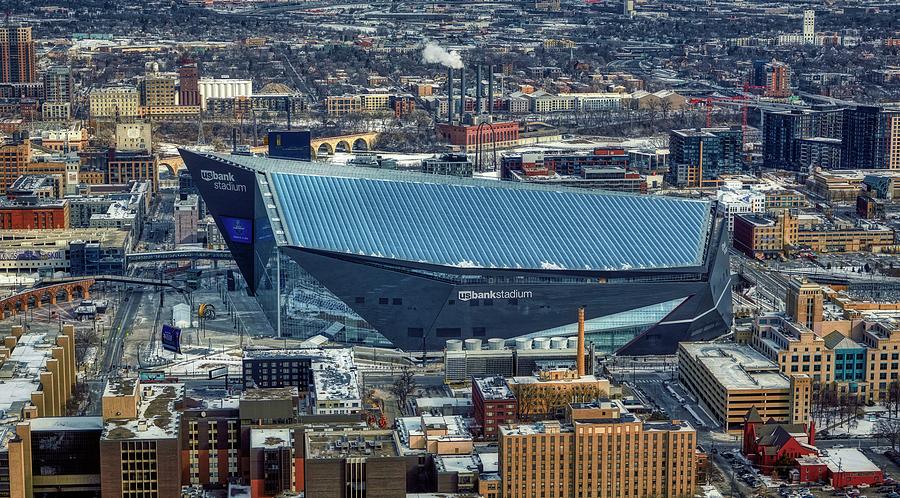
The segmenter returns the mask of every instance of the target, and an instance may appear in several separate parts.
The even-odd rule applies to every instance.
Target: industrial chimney
[[[475,114],[479,116],[482,112],[482,106],[481,108],[482,100],[482,65],[478,63],[476,70],[476,91]]]
[[[454,109],[453,88],[454,76],[454,72],[452,67],[448,67],[447,74],[448,108],[448,124],[453,125]]]
[[[581,306],[578,310],[578,329],[576,359],[576,369],[579,379],[585,375],[584,357],[585,345],[585,307]]]
[[[460,122],[464,122],[465,113],[466,89],[467,91],[466,83],[466,71],[465,67],[460,69],[460,99],[459,110]]]
[[[493,87],[494,79],[494,66],[489,64],[488,69],[488,114],[491,115],[493,114],[494,100],[494,85]]]

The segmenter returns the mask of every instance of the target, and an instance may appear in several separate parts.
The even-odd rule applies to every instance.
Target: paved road
[[[120,306],[118,311],[107,336],[104,340],[102,347],[102,360],[99,365],[101,378],[108,378],[114,366],[120,365],[124,351],[124,342],[127,331],[127,327],[132,323],[135,313],[143,298],[144,292],[142,289],[127,290],[125,294],[127,301],[124,305]]]

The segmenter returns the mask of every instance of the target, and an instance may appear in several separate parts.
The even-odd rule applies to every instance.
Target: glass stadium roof
[[[703,263],[705,243],[711,223],[710,204],[705,201],[532,186],[520,183],[446,177],[425,174],[234,156],[226,156],[228,161],[268,172],[289,245],[409,261],[462,267],[611,270],[697,266]]]

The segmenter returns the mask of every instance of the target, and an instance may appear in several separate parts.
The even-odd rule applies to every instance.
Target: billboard
[[[225,377],[228,375],[228,367],[226,366],[219,367],[213,368],[208,371],[208,375],[210,380]]]
[[[165,324],[162,326],[161,340],[162,346],[164,350],[171,351],[180,354],[181,352],[180,343],[181,333],[181,329]]]
[[[252,222],[247,219],[237,218],[225,216],[221,216],[220,219],[224,226],[227,238],[232,242],[244,244],[250,244],[252,241]]]

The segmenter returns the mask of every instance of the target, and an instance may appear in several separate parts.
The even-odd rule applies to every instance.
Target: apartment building
[[[499,449],[499,470],[501,478],[501,495],[505,498],[561,498],[578,497],[621,498],[639,496],[676,497],[693,495],[697,485],[697,433],[687,422],[675,420],[662,422],[641,422],[620,404],[608,400],[589,403],[569,405],[564,423],[556,420],[500,428]]]
[[[112,87],[96,88],[92,90],[89,95],[89,108],[90,116],[95,119],[101,118],[134,117],[139,116],[140,94],[136,88],[131,86],[116,86]]]

